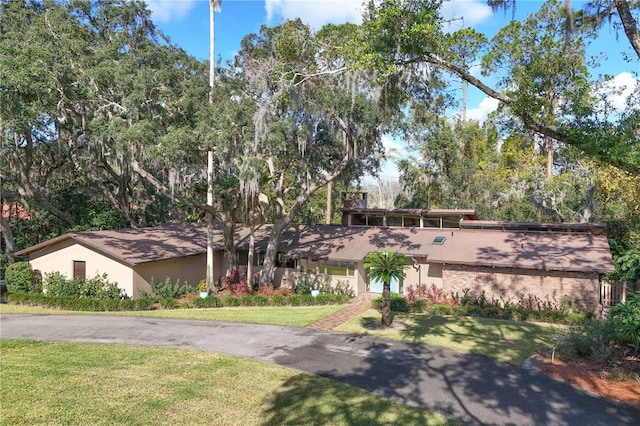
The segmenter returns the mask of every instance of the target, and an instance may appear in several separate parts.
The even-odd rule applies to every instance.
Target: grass
[[[464,352],[480,354],[500,361],[520,366],[530,356],[550,347],[554,337],[561,326],[543,323],[512,321],[473,317],[443,316],[435,316],[424,314],[396,314],[392,321],[407,324],[405,330],[394,329],[380,330],[371,329],[367,324],[380,322],[380,312],[370,309],[358,317],[350,320],[335,329],[339,331],[358,334],[366,334],[395,339],[447,347]]]
[[[373,425],[392,424],[450,424],[445,418],[381,398],[362,390],[341,383],[277,366],[225,355],[183,349],[67,343],[51,343],[0,339],[0,357],[2,364],[0,371],[0,425],[72,424],[183,425],[274,425],[291,424]]]
[[[111,315],[132,316],[206,320],[276,325],[298,327],[304,327],[324,317],[345,307],[345,305],[331,305],[296,307],[287,306],[281,307],[232,307],[201,309],[187,309],[117,312],[90,312],[66,311],[8,304],[0,304],[0,314],[14,313],[29,314]]]

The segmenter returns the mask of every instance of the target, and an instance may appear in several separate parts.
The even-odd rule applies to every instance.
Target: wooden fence
[[[626,281],[619,281],[617,282],[600,282],[600,303],[602,310],[602,317],[606,318],[608,314],[609,308],[620,302],[626,302]]]

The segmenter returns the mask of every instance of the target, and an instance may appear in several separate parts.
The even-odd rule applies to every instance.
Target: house
[[[343,217],[359,214],[380,218],[386,226],[354,225],[333,225],[293,226],[284,233],[279,250],[275,284],[291,284],[301,279],[315,279],[347,283],[357,293],[382,291],[381,283],[369,281],[364,265],[366,254],[378,250],[391,250],[405,254],[411,259],[403,282],[392,283],[392,290],[402,294],[411,285],[422,283],[442,288],[446,294],[463,292],[467,288],[476,295],[484,291],[487,298],[517,301],[528,296],[558,301],[565,295],[578,300],[592,312],[599,310],[599,274],[615,270],[602,225],[592,224],[494,222],[478,220],[476,212],[466,210],[378,211],[365,212],[359,206],[356,211],[343,208]],[[28,255],[33,268],[44,274],[58,271],[69,277],[86,277],[104,273],[130,296],[137,297],[144,291],[150,291],[150,280],[176,279],[195,285],[206,275],[206,230],[203,224],[185,223],[149,228],[69,233],[18,252],[19,256]],[[217,227],[215,237],[214,279],[218,279],[226,273],[229,264],[224,255],[222,229]],[[254,273],[259,273],[271,227],[264,224],[255,230],[256,252]],[[239,265],[246,265],[248,249],[249,229],[238,225],[236,232]],[[389,226],[390,222],[415,226]],[[388,220],[399,217],[401,221]]]

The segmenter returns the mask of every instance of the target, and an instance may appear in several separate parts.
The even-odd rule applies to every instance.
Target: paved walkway
[[[164,319],[147,317],[60,315],[30,315],[4,314],[0,317],[0,338],[97,343],[113,343],[187,348],[234,355],[279,365],[341,381],[395,401],[432,412],[437,412],[468,425],[640,425],[640,410],[595,397],[544,375],[536,375],[524,369],[472,354],[466,354],[445,348],[315,329],[193,320]],[[290,392],[298,392],[295,388],[280,390],[287,400],[291,399]]]
[[[372,300],[381,295],[373,293],[362,293],[352,300],[348,306],[307,326],[307,328],[326,330],[330,331],[347,321],[359,315],[365,311],[371,308]]]

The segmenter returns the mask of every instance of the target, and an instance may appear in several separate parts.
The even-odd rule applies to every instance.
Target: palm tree
[[[381,326],[384,328],[390,327],[392,320],[390,310],[390,295],[391,281],[405,278],[404,266],[408,263],[407,257],[397,252],[387,251],[380,252],[376,251],[368,254],[365,260],[365,267],[369,269],[369,277],[374,280],[379,280],[383,282],[383,298]]]

